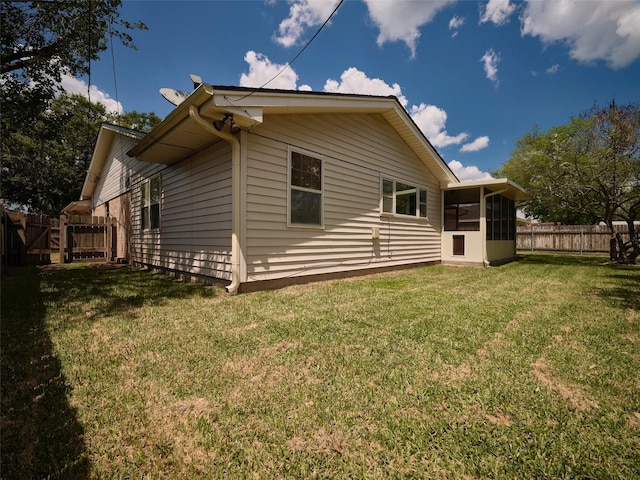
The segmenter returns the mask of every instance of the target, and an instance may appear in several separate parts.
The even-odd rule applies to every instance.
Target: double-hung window
[[[160,228],[160,214],[161,192],[161,177],[159,175],[145,181],[141,185],[141,225],[143,230],[157,229]]]
[[[427,218],[427,192],[426,188],[387,178],[382,178],[382,199],[381,204],[382,213]]]
[[[323,160],[294,150],[290,152],[289,185],[289,225],[323,227],[323,189],[322,176]]]

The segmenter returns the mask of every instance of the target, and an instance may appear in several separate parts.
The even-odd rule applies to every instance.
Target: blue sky
[[[329,23],[299,58],[266,87],[386,95],[395,94],[437,150],[462,180],[478,178],[507,161],[517,139],[537,125],[544,130],[563,123],[594,105],[640,101],[640,1],[536,0],[531,2],[427,0],[345,0]],[[133,32],[137,50],[126,49],[117,43],[92,66],[91,98],[114,108],[167,115],[173,107],[158,94],[161,87],[191,90],[190,73],[200,75],[204,82],[215,85],[261,86],[284,68],[314,34],[337,5],[338,0],[241,0],[231,1],[123,0],[121,19],[145,22],[150,30]],[[76,79],[66,78],[62,85],[68,90],[87,94],[88,77]]]

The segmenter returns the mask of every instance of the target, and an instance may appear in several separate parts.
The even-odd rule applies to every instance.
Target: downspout
[[[231,269],[232,279],[231,284],[226,287],[226,291],[230,294],[237,294],[240,283],[240,261],[241,247],[239,237],[241,225],[240,199],[241,191],[240,166],[241,168],[240,144],[239,140],[231,133],[216,130],[212,124],[201,117],[198,108],[193,105],[189,106],[189,114],[199,125],[212,134],[230,143],[232,150],[232,230]]]
[[[487,256],[487,250],[486,227],[486,204],[489,197],[501,194],[507,191],[508,187],[503,189],[495,192],[492,192],[483,196],[484,200],[483,204],[484,208],[484,217],[485,219],[483,232],[482,237],[483,247],[482,245],[483,255],[483,265],[488,268],[489,262]]]

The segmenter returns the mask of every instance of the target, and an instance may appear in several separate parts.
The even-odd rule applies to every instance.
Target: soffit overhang
[[[514,182],[506,178],[500,178],[498,179],[489,179],[454,183],[450,183],[443,187],[443,190],[447,191],[454,190],[460,190],[474,188],[485,188],[485,194],[497,193],[515,201],[523,201],[532,200],[533,198],[528,192]]]

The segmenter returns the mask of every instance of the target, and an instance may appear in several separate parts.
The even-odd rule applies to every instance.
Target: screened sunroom
[[[513,260],[516,256],[516,202],[532,198],[522,188],[507,179],[492,179],[480,181],[449,184],[443,191],[443,203],[442,262],[481,265],[485,266],[503,263]]]

